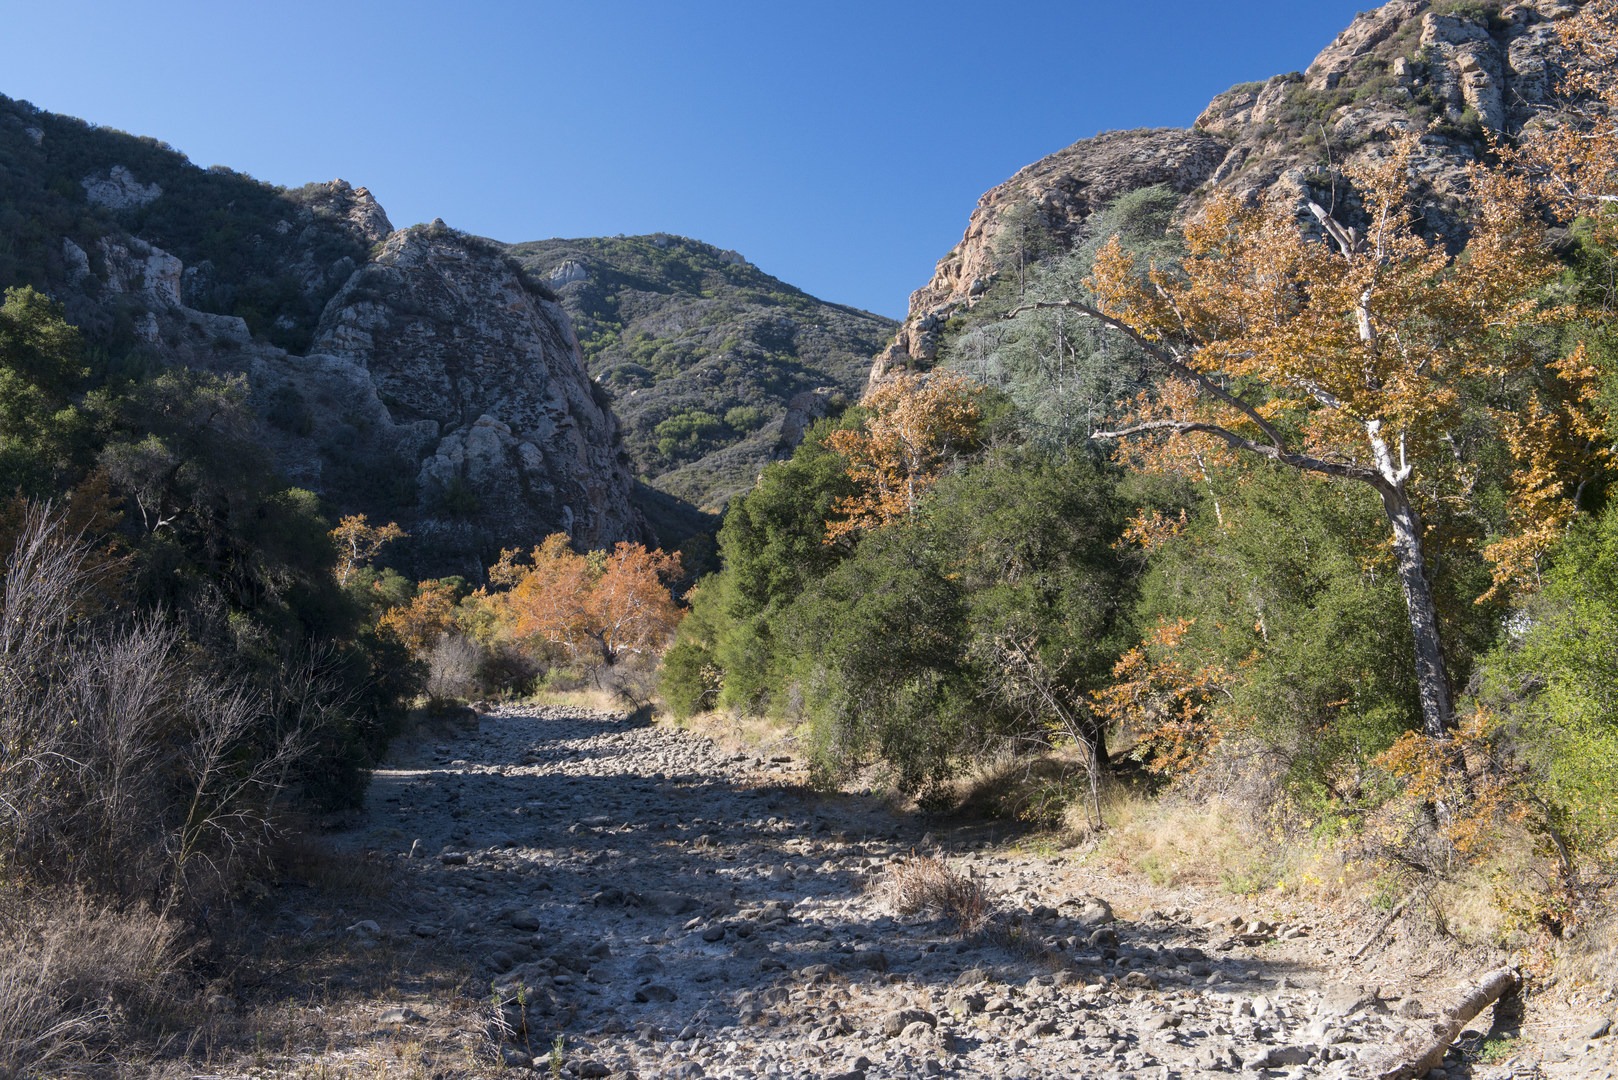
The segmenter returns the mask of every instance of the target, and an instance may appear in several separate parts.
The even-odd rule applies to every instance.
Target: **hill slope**
[[[853,398],[863,385],[871,359],[895,331],[893,320],[819,300],[759,270],[737,254],[684,238],[659,233],[651,236],[539,241],[507,248],[532,275],[549,285],[575,323],[589,372],[609,393],[623,427],[623,443],[636,472],[659,490],[712,509],[751,485],[763,464],[794,444],[805,420],[824,413],[832,398]]]
[[[1287,203],[1307,219],[1306,201],[1336,206],[1344,165],[1378,153],[1389,139],[1411,131],[1422,136],[1417,168],[1425,184],[1423,215],[1431,233],[1457,247],[1466,231],[1453,202],[1466,183],[1466,167],[1486,152],[1489,135],[1510,136],[1556,105],[1554,75],[1563,61],[1554,24],[1580,10],[1573,0],[1393,0],[1359,16],[1301,73],[1290,73],[1235,87],[1214,99],[1190,130],[1111,132],[1073,144],[1025,168],[981,197],[960,243],[939,261],[932,280],[912,295],[906,320],[870,371],[874,381],[897,369],[929,366],[949,352],[951,342],[977,322],[971,313],[985,297],[1006,299],[1032,262],[1061,256],[1086,239],[1091,217],[1121,195],[1162,184],[1181,196],[1181,213],[1190,212],[1215,189]]]
[[[326,497],[329,512],[398,519],[413,535],[395,554],[416,575],[459,573],[476,577],[504,546],[524,546],[553,531],[567,531],[581,546],[600,546],[646,534],[611,414],[585,371],[570,322],[551,294],[496,245],[436,223],[397,232],[369,193],[339,180],[286,191],[219,166],[203,170],[166,145],[0,99],[0,287],[29,284],[58,298],[91,345],[93,383],[145,378],[178,366],[241,380],[260,424],[252,434],[287,478]]]

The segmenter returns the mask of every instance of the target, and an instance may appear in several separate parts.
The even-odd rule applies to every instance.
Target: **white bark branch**
[[[1003,317],[1009,319],[1028,311],[1042,309],[1058,309],[1073,310],[1085,317],[1093,319],[1129,338],[1151,357],[1174,373],[1192,381],[1211,396],[1241,413],[1259,428],[1275,450],[1284,451],[1285,441],[1277,429],[1266,420],[1251,404],[1226,390],[1204,373],[1193,368],[1167,347],[1146,337],[1130,325],[1083,302],[1070,300],[1028,302],[1013,309]]]
[[[1203,433],[1218,438],[1235,449],[1246,451],[1295,468],[1341,478],[1357,480],[1379,488],[1385,485],[1383,479],[1377,472],[1365,467],[1287,451],[1279,447],[1255,441],[1216,424],[1203,422],[1160,419],[1140,423],[1113,431],[1095,432],[1092,439],[1120,439],[1151,431],[1172,431],[1179,434]]]

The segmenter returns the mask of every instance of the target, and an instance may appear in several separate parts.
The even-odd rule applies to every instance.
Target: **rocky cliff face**
[[[631,480],[619,457],[616,422],[596,399],[566,315],[492,245],[437,226],[391,233],[372,261],[356,269],[325,307],[308,354],[293,354],[254,337],[242,319],[189,307],[183,297],[187,270],[177,258],[135,237],[104,238],[96,252],[103,273],[75,275],[80,304],[89,296],[137,311],[136,335],[172,363],[246,376],[251,401],[266,422],[260,436],[289,480],[327,495],[342,511],[363,510],[400,519],[414,535],[412,564],[421,572],[476,574],[500,547],[531,543],[554,531],[566,532],[584,547],[643,537],[642,521],[630,501]]]
[[[327,306],[315,335],[314,353],[363,367],[395,426],[413,433],[407,443],[420,456],[415,478],[418,503],[439,519],[459,515],[465,523],[434,520],[431,529],[470,531],[480,524],[498,536],[539,538],[553,531],[565,531],[583,546],[599,547],[639,533],[639,519],[630,504],[630,478],[619,455],[616,421],[596,397],[569,320],[555,300],[527,280],[498,247],[434,225],[391,234],[371,263],[357,270]]]
[[[526,546],[560,530],[585,548],[647,538],[612,415],[587,374],[570,320],[551,292],[496,245],[435,224],[396,232],[370,193],[339,180],[284,192],[223,169],[198,170],[169,148],[0,100],[0,218],[33,222],[0,256],[0,285],[31,283],[56,295],[102,356],[146,368],[181,365],[241,378],[263,428],[257,435],[289,480],[325,495],[335,512],[399,520],[413,536],[399,551],[405,569],[418,575],[479,574],[504,546]]]
[[[928,366],[938,355],[945,321],[970,306],[997,279],[1016,272],[1029,246],[1020,238],[1031,229],[1046,243],[1042,251],[1059,255],[1084,238],[1086,223],[1095,211],[1126,192],[1161,183],[1184,195],[1184,212],[1191,212],[1215,189],[1289,204],[1301,212],[1309,198],[1327,204],[1342,190],[1341,169],[1407,131],[1422,135],[1418,170],[1424,183],[1424,219],[1434,235],[1456,246],[1464,240],[1465,224],[1452,210],[1467,168],[1484,149],[1486,133],[1511,136],[1552,108],[1559,57],[1555,23],[1580,9],[1573,0],[1394,0],[1359,16],[1304,71],[1236,87],[1214,99],[1191,130],[1117,132],[1085,140],[1033,164],[981,198],[962,240],[938,265],[931,283],[913,294],[906,320],[870,372],[873,383],[896,369]]]
[[[1224,161],[1228,146],[1222,139],[1197,131],[1162,129],[1109,133],[1075,144],[1027,167],[980,199],[961,242],[937,264],[932,280],[910,297],[909,313],[894,339],[876,359],[871,376],[873,381],[898,368],[929,364],[937,355],[942,325],[956,310],[971,304],[999,274],[1012,271],[1028,243],[1023,233],[1037,233],[1047,249],[1066,250],[1082,237],[1084,223],[1098,210],[1129,191],[1160,184],[1188,194],[1204,183]]]

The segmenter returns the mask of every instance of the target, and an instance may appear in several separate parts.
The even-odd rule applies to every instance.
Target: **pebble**
[[[1308,941],[1307,928],[1250,914],[1210,922],[1175,907],[1122,919],[1107,899],[1055,885],[1036,859],[990,848],[949,858],[989,891],[996,919],[982,935],[963,938],[933,913],[897,913],[884,897],[888,867],[923,846],[921,832],[866,796],[822,800],[806,791],[799,755],[737,756],[692,733],[583,709],[506,707],[483,715],[477,732],[421,749],[419,760],[376,771],[361,846],[400,853],[396,864],[409,885],[397,926],[364,919],[348,929],[357,940],[415,933],[464,948],[483,987],[496,987],[507,1024],[565,1038],[568,1074],[577,1077],[743,1078],[808,1076],[860,1080],[941,1076],[1171,1078],[1249,1074],[1351,1077],[1358,1049],[1387,1044],[1423,1011],[1413,997],[1393,1011],[1360,987],[1314,990],[1266,965],[1278,940]],[[501,1058],[511,1068],[535,1067],[524,1046],[506,1045]],[[417,1024],[420,1015],[403,1008],[382,1011],[382,1024]],[[436,859],[403,857],[400,836],[420,836],[411,849],[441,852]]]

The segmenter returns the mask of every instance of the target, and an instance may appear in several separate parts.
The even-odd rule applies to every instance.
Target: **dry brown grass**
[[[754,716],[740,715],[727,710],[697,714],[680,722],[676,726],[709,739],[716,745],[730,753],[745,753],[761,756],[802,753],[796,728],[784,721]]]
[[[1241,896],[1268,892],[1326,902],[1352,897],[1369,898],[1377,867],[1349,850],[1264,820],[1261,812],[1240,801],[1215,796],[1195,799],[1171,796],[1155,798],[1117,784],[1106,790],[1102,810],[1107,826],[1097,850],[1101,858],[1120,869],[1138,873],[1159,886],[1192,885],[1217,888]]]
[[[985,928],[994,915],[994,905],[988,892],[980,881],[953,868],[942,857],[913,854],[889,862],[881,886],[886,900],[898,914],[905,916],[926,913],[950,920],[962,936],[973,935]]]
[[[970,820],[995,819],[1018,822],[1031,828],[1062,831],[1068,840],[1079,841],[1089,830],[1084,816],[1088,790],[1083,753],[1071,747],[1032,755],[1008,753],[979,763],[942,789],[929,793],[931,799],[957,816]]]
[[[574,688],[541,690],[513,704],[540,706],[560,706],[589,709],[594,711],[610,713],[622,713],[630,711],[623,700],[610,689],[587,686]]]
[[[183,958],[176,925],[141,910],[118,914],[81,896],[57,892],[38,894],[26,900],[13,893],[0,907],[0,1077],[43,1075],[40,1070],[65,1073],[104,1060],[109,1047],[161,1020],[171,1004],[176,968]]]

